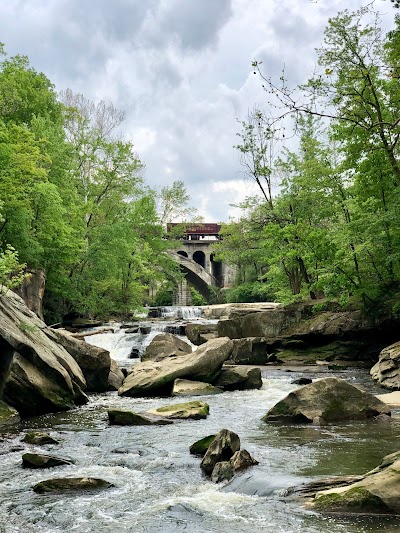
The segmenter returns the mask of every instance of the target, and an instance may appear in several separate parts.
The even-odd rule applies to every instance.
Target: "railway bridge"
[[[210,286],[224,288],[228,288],[233,285],[235,276],[235,270],[228,265],[220,261],[215,261],[215,246],[221,238],[219,233],[221,228],[220,224],[210,223],[184,225],[182,224],[168,224],[167,231],[169,233],[182,229],[179,248],[169,253],[181,264],[181,269],[185,274],[185,278],[179,285],[174,297],[174,305],[192,305],[190,287],[193,286],[208,302],[210,297]]]

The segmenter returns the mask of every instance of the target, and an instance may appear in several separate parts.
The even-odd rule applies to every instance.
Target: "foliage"
[[[226,290],[226,302],[263,302],[272,300],[270,290],[266,283],[259,282],[255,281],[256,282],[246,282]]]
[[[194,306],[200,306],[207,305],[207,301],[205,299],[194,287],[190,287],[190,291],[191,295],[192,303]]]
[[[386,35],[381,31],[379,16],[370,5],[351,14],[347,10],[328,21],[323,45],[317,50],[318,69],[308,82],[297,88],[289,89],[284,74],[278,83],[261,71],[261,63],[253,61],[253,69],[261,75],[268,97],[280,112],[267,122],[258,114],[259,124],[254,124],[254,116],[242,126],[242,144],[238,146],[242,164],[244,153],[250,156],[256,171],[268,144],[279,129],[280,122],[292,117],[295,132],[298,136],[298,146],[283,150],[280,157],[262,166],[268,176],[280,176],[280,192],[272,198],[262,189],[262,200],[249,199],[242,205],[243,215],[240,220],[225,227],[223,240],[219,247],[218,257],[237,266],[239,271],[237,291],[244,281],[263,282],[269,296],[284,302],[325,296],[337,299],[343,306],[359,301],[370,312],[395,310],[400,284],[400,215],[399,211],[400,165],[398,146],[400,135],[399,63],[400,59],[400,17],[395,17],[393,30]]]
[[[18,254],[12,246],[8,245],[4,251],[0,251],[0,292],[6,289],[15,288],[21,284],[25,275],[24,270],[26,265],[19,263]]]
[[[180,277],[179,265],[164,253],[172,244],[164,239],[164,232],[156,210],[156,194],[145,185],[141,176],[144,166],[135,153],[132,143],[123,140],[118,131],[125,115],[112,104],[104,102],[94,103],[68,89],[58,97],[52,84],[45,75],[34,70],[26,57],[17,56],[0,62],[0,248],[5,271],[13,258],[16,266],[18,257],[31,268],[43,268],[47,277],[45,300],[47,304],[46,315],[59,319],[68,310],[91,314],[129,313],[143,304],[149,286],[166,278],[176,280]]]

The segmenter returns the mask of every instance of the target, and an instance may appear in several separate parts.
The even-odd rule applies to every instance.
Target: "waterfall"
[[[202,317],[203,315],[203,311],[201,307],[189,306],[171,306],[167,307],[163,307],[159,308],[160,310],[160,317],[165,318],[173,318],[186,320],[190,320]]]

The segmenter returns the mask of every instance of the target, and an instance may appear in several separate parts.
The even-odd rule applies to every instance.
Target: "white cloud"
[[[239,181],[241,170],[237,153],[233,146],[237,144],[238,118],[242,120],[254,105],[266,107],[267,100],[259,78],[252,73],[251,62],[254,58],[263,59],[266,75],[279,76],[284,63],[291,82],[305,81],[315,62],[314,48],[320,45],[328,18],[343,9],[355,10],[365,3],[360,0],[321,0],[316,3],[304,0],[115,0],[11,0],[0,3],[0,36],[10,54],[27,54],[35,68],[46,73],[59,90],[69,88],[92,99],[112,100],[117,107],[126,111],[125,136],[129,137],[146,165],[146,178],[152,187],[160,187],[178,179],[184,180],[195,205],[207,221],[221,221],[237,215],[237,210],[228,204],[240,202],[247,195],[255,193],[250,181]],[[388,1],[381,4],[391,20],[395,12]]]

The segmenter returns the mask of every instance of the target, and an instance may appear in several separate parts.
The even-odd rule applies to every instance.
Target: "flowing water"
[[[114,392],[91,395],[89,404],[66,413],[46,415],[30,419],[0,434],[0,531],[5,533],[18,532],[157,532],[219,533],[246,532],[344,532],[400,532],[400,520],[395,518],[325,516],[305,509],[296,502],[290,502],[282,495],[286,488],[320,476],[363,473],[377,465],[383,455],[399,450],[400,417],[390,423],[362,422],[323,427],[267,425],[260,420],[267,410],[296,387],[291,380],[306,375],[303,371],[289,373],[269,367],[263,369],[263,386],[261,390],[229,392],[203,398],[210,406],[210,416],[205,420],[179,422],[171,426],[128,427],[108,426],[107,409],[117,407],[141,411],[178,401],[171,398],[121,398]],[[189,446],[196,440],[224,428],[228,428],[239,434],[243,446],[261,463],[237,477],[227,486],[213,485],[200,472],[200,459],[189,454]],[[103,478],[113,483],[115,487],[96,494],[54,495],[37,495],[31,490],[34,484],[44,479],[68,476],[90,476]],[[46,470],[22,469],[20,456],[26,451],[40,451],[71,459],[75,464]],[[29,430],[47,431],[60,442],[56,445],[33,446],[21,442],[21,437]],[[338,373],[332,373],[375,392],[367,372],[358,368]],[[122,331],[117,328],[116,333],[105,334],[114,338],[114,356],[126,362]],[[321,377],[324,373],[317,372],[311,377]]]

